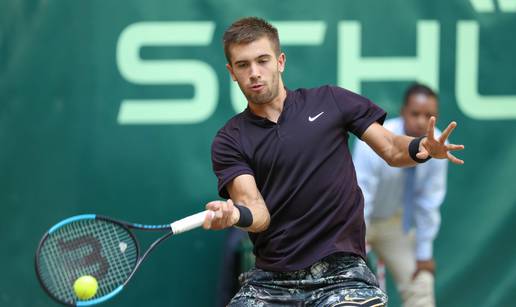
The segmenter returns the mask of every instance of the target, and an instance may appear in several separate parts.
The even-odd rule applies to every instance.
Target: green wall
[[[0,306],[55,306],[37,285],[33,265],[33,253],[43,232],[60,219],[80,213],[98,213],[136,222],[161,224],[202,209],[205,202],[216,198],[216,180],[211,171],[210,142],[219,127],[242,106],[242,100],[228,76],[220,41],[224,29],[236,18],[256,14],[277,24],[287,57],[286,84],[290,88],[337,84],[363,93],[395,116],[405,87],[416,79],[430,84],[440,92],[441,108],[440,129],[452,119],[460,123],[451,140],[466,144],[466,150],[458,155],[466,161],[465,166],[450,166],[449,192],[442,210],[443,224],[434,250],[438,266],[436,291],[438,306],[510,306],[516,297],[515,221],[516,127],[516,40],[516,0],[356,1],[185,1],[55,0],[51,1],[1,0],[0,5],[0,227],[2,275],[0,279]],[[224,233],[197,230],[171,240],[155,251],[124,291],[106,306],[211,306],[215,296]],[[145,243],[153,237],[145,234]],[[393,296],[392,306],[399,305]]]

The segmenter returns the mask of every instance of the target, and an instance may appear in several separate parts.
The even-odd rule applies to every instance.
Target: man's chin
[[[272,99],[270,96],[270,95],[263,94],[261,95],[251,95],[247,96],[248,100],[255,104],[266,104],[272,101]]]

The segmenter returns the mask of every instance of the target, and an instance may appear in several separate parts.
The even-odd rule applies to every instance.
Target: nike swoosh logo
[[[322,115],[324,112],[322,112],[313,117],[309,116],[308,120],[311,122],[312,122]]]

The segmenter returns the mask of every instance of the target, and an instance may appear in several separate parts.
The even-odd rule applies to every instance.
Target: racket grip
[[[174,222],[170,224],[173,233],[176,234],[182,233],[201,226],[203,223],[207,213],[210,211],[208,210],[195,214],[191,215],[180,220]]]

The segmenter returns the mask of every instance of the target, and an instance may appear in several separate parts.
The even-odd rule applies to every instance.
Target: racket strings
[[[105,294],[112,292],[114,290],[124,282],[130,274],[134,267],[137,259],[137,254],[136,249],[127,250],[127,238],[121,234],[117,229],[119,226],[115,224],[111,224],[112,230],[109,234],[108,243],[112,248],[106,249],[106,253],[109,259],[111,259],[114,265],[109,266],[113,273],[107,275],[104,279],[107,285]],[[119,280],[122,275],[123,279]]]
[[[70,241],[63,240],[63,241],[56,237],[56,240],[47,240],[46,242],[47,246],[41,250],[41,257],[46,265],[46,268],[59,268],[57,269],[48,270],[48,274],[52,282],[51,284],[45,282],[45,267],[43,267],[42,276],[46,285],[68,285],[70,287],[60,286],[49,289],[52,292],[57,296],[61,298],[66,297],[66,301],[74,301],[72,289],[73,282],[76,278],[70,268],[74,261],[73,258],[78,257],[79,260],[89,254],[89,252],[86,246],[75,251],[75,255],[66,254],[62,253],[62,246],[58,242],[70,242],[78,237],[77,225],[73,224],[70,224],[69,233]]]
[[[92,275],[97,279],[99,287],[94,298],[104,296],[123,284],[135,267],[138,257],[138,250],[136,242],[127,229],[118,224],[103,220],[95,219],[88,219],[72,222],[62,227],[50,234],[42,244],[38,258],[38,272],[42,282],[48,291],[57,298],[64,302],[72,303],[78,300],[73,290],[73,284],[78,277],[86,275]]]

